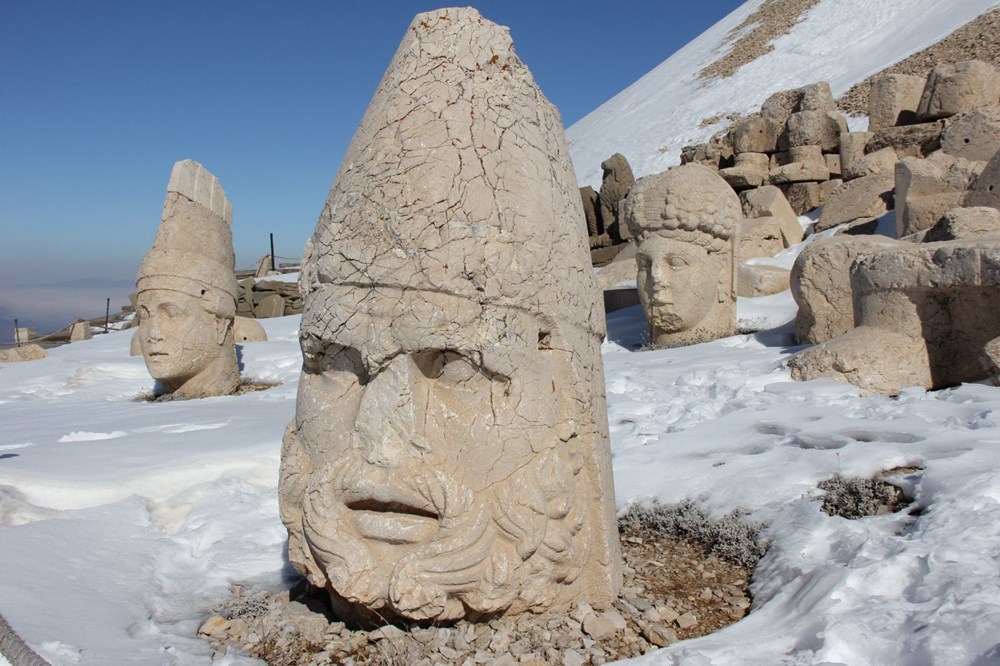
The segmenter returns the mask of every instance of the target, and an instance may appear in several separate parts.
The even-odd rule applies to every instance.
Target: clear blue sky
[[[342,156],[376,86],[414,14],[445,5],[417,0],[376,2],[221,0],[8,0],[0,3],[0,281],[5,287],[72,280],[102,288],[93,278],[130,282],[155,235],[172,163],[187,158],[197,160],[218,176],[233,205],[237,264],[243,268],[268,250],[268,232],[275,232],[277,254],[298,257],[315,223]],[[510,27],[517,51],[569,126],[621,90],[738,6],[743,0],[617,2],[497,0],[474,4],[486,18]],[[33,310],[0,289],[0,321]],[[98,308],[81,305],[80,315],[92,317],[103,310],[103,297]],[[112,305],[119,306],[120,288]]]

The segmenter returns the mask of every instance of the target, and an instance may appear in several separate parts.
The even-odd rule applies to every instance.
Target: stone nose
[[[373,377],[365,387],[355,425],[359,443],[365,460],[371,464],[384,467],[395,467],[403,464],[418,451],[427,449],[420,427],[421,420],[414,395],[422,375],[409,355],[403,354],[393,359],[388,366]]]

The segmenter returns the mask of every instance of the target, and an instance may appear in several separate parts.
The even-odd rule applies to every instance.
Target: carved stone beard
[[[308,572],[324,574],[334,605],[344,619],[361,623],[379,623],[401,618],[419,621],[450,621],[465,617],[483,617],[508,611],[543,610],[556,602],[560,590],[575,580],[589,554],[590,540],[585,526],[586,502],[572,502],[573,497],[584,498],[580,456],[566,450],[578,444],[576,437],[537,457],[510,477],[478,493],[440,470],[419,466],[402,469],[378,468],[354,456],[326,464],[322,470],[296,469],[289,449],[298,448],[296,432],[288,429],[281,480],[297,475],[304,482],[299,530],[290,524],[290,555],[294,563],[297,553],[313,561],[302,563]],[[358,511],[349,507],[352,497],[366,494],[365,486],[374,480],[380,487],[392,487],[402,495],[420,497],[438,516],[431,538],[408,546],[379,544],[358,534]],[[286,523],[295,522],[298,512],[282,507]],[[310,467],[308,456],[300,454],[297,461]],[[402,553],[397,557],[386,557],[386,550]]]

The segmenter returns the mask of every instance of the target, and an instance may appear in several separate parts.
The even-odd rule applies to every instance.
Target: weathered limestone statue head
[[[559,116],[515,54],[507,29],[484,20],[474,9],[445,9],[418,15],[409,28],[354,137],[305,254],[301,284],[306,303],[300,333],[304,362],[295,416],[285,436],[279,492],[282,517],[289,531],[289,560],[315,585],[327,588],[340,616],[363,623],[385,620],[443,621],[563,607],[577,600],[605,606],[616,597],[621,575],[615,519],[600,344],[604,318],[579,223],[583,210]]]
[[[648,320],[650,341],[658,346],[674,347],[721,338],[734,333],[736,322],[736,291],[734,287],[734,244],[742,210],[739,198],[717,173],[699,164],[690,163],[636,181],[626,202],[626,221],[637,242],[637,289]]]
[[[237,287],[234,271],[235,263],[230,225],[232,220],[231,207],[217,179],[196,161],[184,160],[175,164],[169,182],[162,220],[152,248],[142,261],[137,280],[137,305],[140,345],[149,372],[159,383],[158,392],[192,398],[230,394],[238,387],[239,377],[233,334]]]

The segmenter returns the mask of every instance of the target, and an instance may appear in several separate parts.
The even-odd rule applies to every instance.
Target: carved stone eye
[[[479,368],[467,358],[455,352],[447,351],[441,354],[441,360],[442,366],[439,378],[446,381],[457,383],[461,383],[473,378],[475,375],[479,374]]]
[[[676,269],[688,267],[690,265],[687,259],[680,255],[676,254],[672,254],[667,257],[667,262],[670,267]]]

